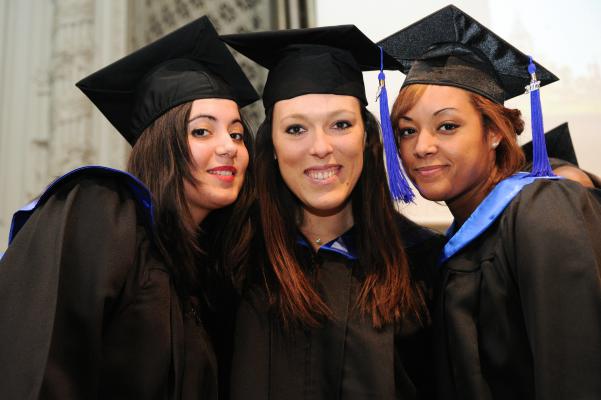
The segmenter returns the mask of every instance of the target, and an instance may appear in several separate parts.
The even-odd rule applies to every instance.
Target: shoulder
[[[150,193],[143,183],[132,175],[124,171],[100,166],[86,166],[71,171],[60,177],[50,184],[40,197],[37,203],[42,203],[48,198],[58,193],[62,193],[67,192],[77,187],[86,192],[103,191],[122,192],[143,204],[150,201]]]
[[[502,219],[502,224],[507,228],[511,229],[510,233],[528,232],[535,234],[561,234],[561,232],[568,232],[570,226],[577,227],[595,220],[601,220],[601,203],[598,198],[594,196],[592,189],[588,189],[577,183],[568,179],[538,179],[532,183],[526,186],[522,190],[510,203]]]
[[[128,204],[132,205],[139,210],[143,221],[149,226],[153,226],[153,209],[150,192],[137,178],[123,171],[99,166],[89,166],[76,169],[60,177],[50,184],[42,194],[35,200],[15,213],[12,220],[9,238],[10,242],[34,213],[38,210],[44,208],[50,202],[56,207],[67,207],[71,210],[84,209],[84,210],[113,209]]]
[[[580,205],[595,201],[591,189],[585,187],[580,184],[569,179],[538,179],[530,184],[525,186],[517,196],[510,202],[510,208],[517,209],[530,209],[531,212],[523,214],[535,215],[539,210],[544,209],[548,212],[553,211],[565,212],[572,208],[579,208]]]

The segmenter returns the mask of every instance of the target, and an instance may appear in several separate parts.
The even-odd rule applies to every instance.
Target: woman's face
[[[306,210],[319,215],[331,215],[344,208],[360,176],[363,166],[363,156],[365,132],[359,101],[355,97],[329,94],[309,94],[277,102],[273,108],[272,137],[275,153],[281,175],[287,186],[301,202]]]
[[[471,103],[469,92],[456,87],[429,85],[414,107],[400,117],[397,129],[400,135],[400,151],[405,169],[423,197],[430,200],[451,202],[482,188],[488,181],[495,164],[495,155],[493,144],[498,142],[500,136],[491,132],[485,132],[481,115]]]
[[[224,207],[234,202],[239,194],[244,180],[244,176],[249,160],[249,155],[243,141],[245,133],[237,105],[234,101],[225,99],[197,99],[192,104],[188,125],[188,142],[192,164],[192,176],[196,179],[196,183],[185,181],[184,185],[186,197],[195,222],[199,223],[210,211]]]

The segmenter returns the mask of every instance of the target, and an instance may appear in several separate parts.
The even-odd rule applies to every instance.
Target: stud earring
[[[495,149],[496,149],[499,144],[499,142],[495,142],[492,144],[492,148]]]

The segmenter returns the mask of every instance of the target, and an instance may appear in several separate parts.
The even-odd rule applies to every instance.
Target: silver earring
[[[277,156],[275,152],[274,151],[273,158],[275,160],[277,160]]]
[[[499,142],[495,142],[492,144],[492,148],[495,149],[496,149],[499,144]]]

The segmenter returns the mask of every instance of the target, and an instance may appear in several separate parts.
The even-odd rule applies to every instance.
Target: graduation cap
[[[549,157],[560,159],[568,162],[578,167],[578,163],[567,122],[562,124],[545,133],[545,139],[547,150]],[[527,162],[532,162],[533,153],[532,155],[533,147],[531,141],[521,146],[525,154]]]
[[[145,128],[160,116],[175,106],[197,99],[210,98],[230,99],[242,107],[259,99],[258,95],[227,48],[220,39],[209,19],[203,16],[154,42],[132,53],[83,79],[76,84],[130,144],[134,144]]]
[[[527,91],[531,96],[532,127],[534,147],[534,158],[532,175],[537,176],[553,175],[545,149],[539,88],[558,80],[556,76],[477,21],[455,6],[449,5],[388,37],[378,43],[402,65],[401,71],[407,75],[402,87],[414,84],[427,84],[459,87],[481,95],[500,104]]]
[[[330,94],[354,96],[365,106],[367,102],[362,71],[380,70],[383,78],[383,69],[397,70],[402,66],[392,57],[383,51],[354,25],[334,26],[225,35],[221,38],[232,47],[252,60],[269,70],[263,96],[263,103],[266,109],[270,109],[276,102],[307,94]],[[401,185],[411,191],[403,176],[393,135],[391,129],[389,135],[384,128],[383,133],[390,187],[395,200],[402,196],[398,191]]]

